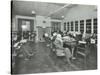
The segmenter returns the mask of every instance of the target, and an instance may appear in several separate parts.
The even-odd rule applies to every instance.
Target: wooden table
[[[75,48],[77,45],[77,41],[76,40],[74,41],[65,41],[65,44],[71,47],[72,53],[72,60],[74,57],[74,52]]]

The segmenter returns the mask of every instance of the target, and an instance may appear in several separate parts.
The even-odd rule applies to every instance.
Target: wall
[[[73,21],[77,21],[89,19],[97,18],[97,14],[96,7],[95,5],[77,5],[77,6],[70,8],[70,9],[67,13],[65,18],[62,22],[64,26],[64,22],[67,22],[70,21],[68,22]],[[62,28],[63,28],[63,27],[62,26]]]
[[[18,21],[17,23],[18,19],[18,18],[25,19],[30,19],[36,21],[34,22],[35,28],[34,26],[35,29],[33,30],[36,30],[36,27],[39,26],[44,28],[47,27],[51,27],[51,22],[63,22],[61,20],[51,19],[50,17],[46,18],[43,16],[36,16],[36,19],[35,17],[31,17],[25,16],[17,15],[13,17],[12,20],[12,31],[18,31]],[[46,21],[46,23],[43,23],[43,21]]]
[[[12,24],[11,22],[12,26],[10,27],[12,27],[12,31],[17,31],[16,21],[16,17],[14,15],[12,18]]]
[[[18,19],[22,19],[25,20],[23,19],[27,20],[32,21],[33,19],[34,23],[35,26],[35,18],[33,17],[25,16],[17,15],[13,17],[12,20],[12,31],[18,31]],[[36,29],[34,25],[33,29],[34,27],[34,31]]]
[[[36,16],[36,26],[40,26],[44,28],[45,27],[50,27],[51,26],[50,21],[50,17],[46,18],[43,16]],[[46,23],[43,22],[44,20],[45,22]]]
[[[96,6],[92,5],[80,5],[76,6],[70,9],[68,13],[66,14],[66,18],[63,20],[70,21],[75,20],[86,19],[93,18],[97,17],[97,12],[95,10]]]
[[[43,28],[47,27],[51,27],[51,23],[52,21],[57,22],[61,22],[61,20],[51,19],[50,17],[46,18],[43,16],[41,16],[37,15],[36,17],[32,17],[26,16],[17,15],[12,18],[13,19],[12,24],[12,31],[18,31],[18,19],[29,19],[34,20],[34,29],[37,33],[36,41],[39,41],[38,36],[38,26],[39,26]],[[45,23],[42,22],[45,21]]]
[[[39,41],[39,38],[42,38],[42,37],[38,37],[41,36],[43,33],[42,32],[39,32],[40,30],[38,32],[38,25],[39,27],[46,28],[45,31],[48,32],[49,34],[51,34],[51,22],[61,22],[61,20],[57,20],[57,19],[52,19],[50,17],[47,17],[47,18],[45,16],[40,16],[38,15],[36,16],[36,32],[37,32],[37,36],[38,38],[37,38],[37,41]],[[45,23],[44,23],[45,20]],[[47,28],[46,27],[47,27]],[[39,29],[40,29],[40,28]],[[40,34],[41,34],[41,35]],[[43,40],[43,39],[42,39]]]
[[[83,20],[95,18],[97,18],[97,11],[95,11],[96,7],[97,6],[89,5],[77,5],[77,6],[70,8],[70,11],[69,9],[67,13],[66,14],[66,18],[65,16],[64,20],[58,20],[49,18],[51,17],[45,18],[44,16],[40,16],[38,15],[35,17],[31,17],[25,16],[17,15],[12,18],[13,22],[12,20],[12,31],[17,31],[18,29],[18,23],[17,19],[20,18],[33,19],[35,21],[34,24],[34,29],[37,33],[37,38],[38,36],[38,31],[37,26],[43,27],[43,28],[47,27],[51,27],[51,23],[52,21],[57,22],[61,22],[61,30],[63,31],[64,26],[63,28],[64,22],[73,21],[79,20],[77,21]],[[44,24],[43,21],[46,21]],[[38,37],[36,40],[38,41]]]

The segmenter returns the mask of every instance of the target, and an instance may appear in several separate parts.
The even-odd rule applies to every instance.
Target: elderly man
[[[68,64],[70,64],[70,60],[71,56],[72,56],[70,51],[69,48],[63,48],[63,42],[62,38],[60,34],[57,34],[57,37],[54,44],[55,44],[56,48],[56,52],[57,56],[66,56]]]
[[[48,33],[44,33],[43,37],[45,40],[48,48],[50,45],[50,38]]]

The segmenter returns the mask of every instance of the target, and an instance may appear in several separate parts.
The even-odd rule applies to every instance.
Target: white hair
[[[62,39],[61,35],[59,34],[57,34],[57,38]]]

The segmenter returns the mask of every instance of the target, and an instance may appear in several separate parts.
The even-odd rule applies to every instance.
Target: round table
[[[72,59],[76,58],[74,56],[74,51],[77,44],[77,43],[76,39],[75,41],[65,41],[65,44],[71,47],[72,53]]]

